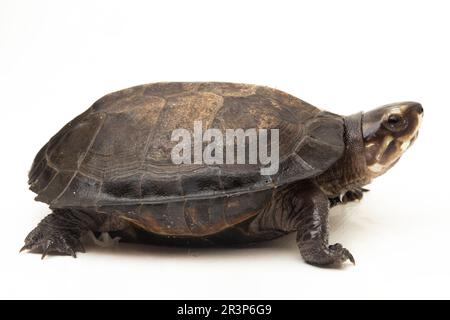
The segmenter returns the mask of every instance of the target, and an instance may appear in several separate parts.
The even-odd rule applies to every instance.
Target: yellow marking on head
[[[384,165],[379,164],[381,163],[375,163],[375,164],[368,166],[368,169],[372,172],[377,174],[383,172],[386,168],[386,166]]]
[[[394,138],[391,136],[386,136],[383,141],[383,144],[381,148],[380,147],[378,154],[377,152],[376,160],[379,161],[385,152],[390,143],[392,142]]]

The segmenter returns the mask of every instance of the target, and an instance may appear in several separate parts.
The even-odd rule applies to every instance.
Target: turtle
[[[340,244],[329,244],[329,209],[338,204],[361,200],[367,184],[390,169],[416,139],[423,115],[421,103],[408,101],[385,105],[370,111],[344,116],[323,110],[280,90],[258,85],[217,82],[162,82],[142,85],[107,94],[95,102],[89,109],[69,122],[39,150],[29,172],[29,187],[37,195],[35,200],[48,204],[51,212],[27,235],[23,249],[41,253],[43,258],[50,253],[76,256],[77,252],[85,252],[82,237],[91,232],[97,235],[105,232],[119,237],[124,241],[180,246],[240,246],[273,239],[295,232],[300,255],[309,264],[320,266],[338,266],[355,261],[350,251]],[[172,154],[177,142],[172,139],[174,130],[182,129],[191,134],[195,121],[200,122],[201,130],[215,129],[221,132],[231,129],[271,130],[271,139],[278,143],[278,165],[276,173],[262,174],[267,164],[251,162],[247,153],[241,163],[230,163],[222,161],[174,163]],[[244,148],[250,148],[250,138],[244,135]],[[200,148],[205,147],[207,141],[201,139]]]

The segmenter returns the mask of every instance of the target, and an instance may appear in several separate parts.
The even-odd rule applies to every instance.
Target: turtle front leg
[[[328,241],[329,231],[328,221],[329,205],[329,201],[326,195],[315,185],[312,184],[306,187],[300,187],[293,191],[290,206],[290,213],[287,218],[291,227],[297,231],[297,243],[301,254],[305,261],[313,265],[326,266],[339,266],[343,263],[348,260],[354,264],[355,261],[351,253],[339,243],[329,245]]]
[[[35,229],[29,233],[25,240],[25,244],[21,251],[26,249],[41,252],[43,259],[49,252],[56,252],[62,254],[70,255],[76,258],[76,252],[85,252],[83,245],[80,239],[87,231],[95,231],[105,221],[100,214],[91,214],[77,210],[69,209],[56,209],[42,220]]]

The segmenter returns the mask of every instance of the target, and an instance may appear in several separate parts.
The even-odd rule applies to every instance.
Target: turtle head
[[[423,114],[423,108],[419,103],[413,102],[403,102],[401,103],[389,104],[363,114],[362,119],[362,129],[367,167],[373,178],[383,174],[395,164],[406,150],[411,146],[417,137]]]

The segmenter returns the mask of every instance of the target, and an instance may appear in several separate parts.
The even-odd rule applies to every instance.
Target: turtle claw
[[[72,249],[70,249],[70,253],[73,258],[77,258],[76,253],[76,251]]]
[[[328,248],[331,254],[334,258],[334,260],[332,264],[340,265],[348,260],[354,265],[355,265],[355,260],[353,256],[348,249],[344,248],[341,244],[337,243],[338,244],[330,245]]]
[[[82,240],[78,240],[79,244],[78,242],[78,251],[82,253],[85,253],[86,251],[84,246],[82,242],[80,241]]]
[[[354,265],[356,265],[356,264],[355,260],[353,256],[349,251],[348,249],[343,248],[343,257],[347,259],[346,260],[342,262],[344,262],[348,260]]]
[[[354,265],[356,265],[355,259],[354,259],[353,255],[349,252],[348,251],[349,257],[349,261]]]
[[[364,193],[369,191],[368,189],[362,188],[354,188],[356,189],[349,190],[346,192],[342,194],[337,197],[329,199],[330,203],[330,207],[333,207],[339,204],[345,204],[349,202],[358,201],[360,201],[363,197]]]
[[[51,245],[51,241],[49,240],[47,240],[46,244],[45,242],[45,247],[43,248],[42,257],[41,255],[41,260],[43,260],[46,256],[49,250]]]
[[[359,188],[355,188],[357,189],[350,190],[345,193],[342,197],[341,202],[345,204],[346,203],[356,201],[360,201],[363,197],[363,191]]]
[[[22,251],[27,250],[31,249],[31,246],[30,245],[24,245],[19,251],[19,253],[24,252]]]

